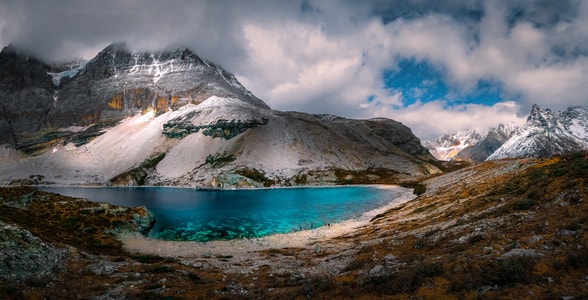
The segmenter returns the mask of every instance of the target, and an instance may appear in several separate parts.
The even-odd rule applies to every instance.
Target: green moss
[[[241,168],[243,169],[236,170],[235,172],[240,175],[248,178],[254,181],[261,183],[266,187],[269,187],[275,184],[275,181],[270,179],[266,177],[264,172],[257,169]]]
[[[156,167],[158,163],[162,161],[165,157],[167,153],[161,153],[143,161],[139,167],[133,168],[129,170],[114,177],[110,180],[110,184],[115,186],[122,185],[136,185],[141,186],[146,183],[146,179],[150,171]]]
[[[303,185],[307,184],[308,180],[306,173],[301,175],[297,175],[293,178],[296,185]]]
[[[231,162],[236,160],[236,156],[233,154],[226,151],[222,152],[224,153],[217,153],[213,155],[211,154],[208,155],[205,160],[205,164],[209,164],[211,167],[215,168],[219,168]]]

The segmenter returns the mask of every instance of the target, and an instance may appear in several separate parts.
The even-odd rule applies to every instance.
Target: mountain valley
[[[155,52],[131,51],[123,44],[111,44],[91,60],[58,65],[46,64],[9,46],[0,55],[0,299],[10,299],[362,299],[588,299],[588,155],[588,108],[574,106],[560,113],[534,105],[526,123],[519,127],[500,125],[483,134],[472,130],[421,143],[409,127],[390,119],[351,120],[334,115],[275,111],[240,84],[234,75],[185,48]],[[341,185],[352,184],[401,185],[406,192],[403,201],[381,212],[360,226],[344,230],[336,223],[280,236],[220,241],[218,245],[195,242],[168,243],[145,236],[157,220],[145,207],[123,207],[40,191],[39,186],[165,186],[216,189]]]

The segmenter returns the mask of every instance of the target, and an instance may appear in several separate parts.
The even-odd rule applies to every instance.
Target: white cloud
[[[509,87],[514,90],[518,90],[524,93],[526,98],[535,103],[550,107],[562,108],[571,105],[586,105],[588,102],[588,87],[586,83],[588,82],[588,58],[577,58],[573,64],[564,63],[548,66],[544,66],[519,72],[510,76]]]
[[[239,74],[247,86],[276,108],[338,113],[351,117],[390,117],[408,124],[422,137],[468,128],[486,129],[502,122],[522,122],[531,105],[535,102],[558,110],[570,105],[586,104],[588,89],[584,79],[588,77],[587,57],[582,55],[576,55],[564,60],[551,50],[561,43],[561,38],[552,38],[555,32],[572,32],[579,37],[587,34],[586,22],[576,18],[570,23],[541,27],[524,20],[509,24],[508,8],[503,3],[488,1],[485,6],[485,13],[478,23],[471,21],[467,24],[451,16],[438,13],[426,14],[416,18],[406,19],[399,18],[385,25],[375,19],[348,27],[345,35],[331,35],[316,24],[294,21],[282,26],[263,26],[252,23],[246,27],[246,38],[250,47],[248,67],[259,72],[243,72]],[[443,100],[422,104],[418,102],[406,108],[397,108],[402,102],[401,94],[384,89],[381,75],[384,69],[393,67],[398,60],[411,58],[430,63],[440,72],[452,95],[471,92],[480,80],[490,80],[501,85],[505,99],[519,99],[515,102],[501,102],[491,106],[471,104],[455,105]],[[369,96],[375,97],[372,102],[366,102]]]
[[[497,103],[492,106],[488,106],[473,104],[465,104],[452,106],[448,106],[446,101],[439,100],[425,103],[417,102],[404,109],[399,110],[395,110],[385,106],[377,106],[373,105],[364,107],[364,117],[388,116],[410,127],[416,135],[422,139],[432,139],[442,134],[454,132],[465,129],[475,129],[481,132],[486,132],[489,128],[494,127],[501,123],[514,123],[518,125],[523,124],[527,117],[518,117],[516,112],[520,109],[515,102],[511,101]]]
[[[520,107],[511,102],[499,103],[490,107],[472,104],[454,106],[442,100],[423,104],[418,102],[406,108],[402,108],[402,97],[400,91],[390,91],[384,87],[382,72],[395,64],[396,59],[413,57],[431,62],[447,73],[445,80],[462,89],[473,88],[482,73],[471,61],[475,57],[467,49],[466,33],[450,18],[436,15],[410,21],[401,20],[385,25],[375,20],[359,27],[355,27],[346,35],[333,37],[311,24],[291,23],[278,26],[262,26],[253,23],[245,27],[245,36],[248,41],[250,59],[246,71],[238,74],[243,83],[273,107],[283,110],[300,110],[318,113],[335,113],[354,118],[375,117],[389,117],[407,124],[421,137],[431,138],[436,135],[471,127],[484,130],[503,122],[520,122],[517,112]],[[495,62],[490,62],[486,65],[494,68]]]
[[[558,1],[554,3],[518,0],[508,1],[444,1],[430,0],[412,1],[275,1],[271,0],[239,1],[176,0],[164,2],[154,0],[114,2],[62,0],[58,5],[52,2],[24,0],[0,2],[0,43],[15,42],[45,58],[62,59],[67,57],[90,56],[111,42],[126,40],[132,47],[152,49],[181,44],[191,47],[201,55],[217,62],[237,75],[244,85],[274,108],[319,113],[332,113],[350,117],[390,117],[411,126],[421,137],[472,127],[488,127],[511,119],[519,122],[534,102],[557,110],[588,102],[588,6],[588,1]],[[384,70],[395,68],[400,60],[411,58],[434,66],[448,87],[451,97],[423,104],[419,102],[401,109],[403,92],[418,96],[423,90],[393,91],[385,89],[382,75]],[[504,102],[489,106],[450,103],[453,96],[471,92],[482,79],[498,83],[502,89]]]
[[[400,105],[399,99],[384,89],[381,74],[384,68],[391,62],[391,57],[382,57],[383,51],[374,51],[373,44],[380,42],[371,30],[376,22],[365,25],[363,31],[354,32],[350,35],[333,37],[328,35],[318,27],[308,24],[292,22],[278,26],[263,26],[256,24],[250,24],[244,27],[245,36],[248,41],[249,59],[247,66],[238,74],[240,79],[245,85],[275,108],[285,110],[293,109],[324,113],[337,113],[349,116],[356,115],[355,109],[370,97],[375,97],[374,101],[389,104]]]

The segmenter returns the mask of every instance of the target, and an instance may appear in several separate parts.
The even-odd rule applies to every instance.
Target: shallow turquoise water
[[[83,188],[59,187],[43,188],[43,190],[70,196],[87,198],[94,201],[126,206],[145,206],[154,214],[157,221],[155,228],[149,233],[150,237],[167,240],[198,241],[222,240],[259,237],[272,234],[293,232],[298,230],[316,228],[328,223],[334,223],[360,216],[366,212],[385,205],[400,195],[397,191],[361,186],[345,187],[297,188],[284,188],[252,190],[209,191],[183,188],[155,187],[127,188]]]

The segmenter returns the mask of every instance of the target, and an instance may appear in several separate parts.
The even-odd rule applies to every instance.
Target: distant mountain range
[[[450,134],[445,134],[436,138],[436,139],[428,141],[423,141],[423,146],[429,149],[430,153],[439,160],[448,161],[454,158],[465,149],[473,146],[477,144],[482,140],[483,136],[475,130],[460,131]]]
[[[509,158],[534,157],[548,157],[556,154],[560,155],[588,149],[588,106],[574,106],[560,112],[554,112],[547,108],[534,105],[525,124],[520,127],[501,124],[494,128],[491,128],[482,139],[476,131],[466,131],[462,133],[444,135],[432,141],[424,141],[423,145],[429,149],[432,155],[441,160],[460,160],[479,161]]]
[[[55,66],[30,57],[11,46],[5,47],[0,55],[0,185],[35,184],[161,185],[215,187],[242,187],[377,182],[382,178],[411,177],[440,172],[434,165],[436,161],[409,128],[398,122],[388,119],[350,120],[335,116],[275,111],[241,85],[233,74],[185,48],[153,52],[132,52],[123,44],[112,44],[88,62],[81,61]]]

